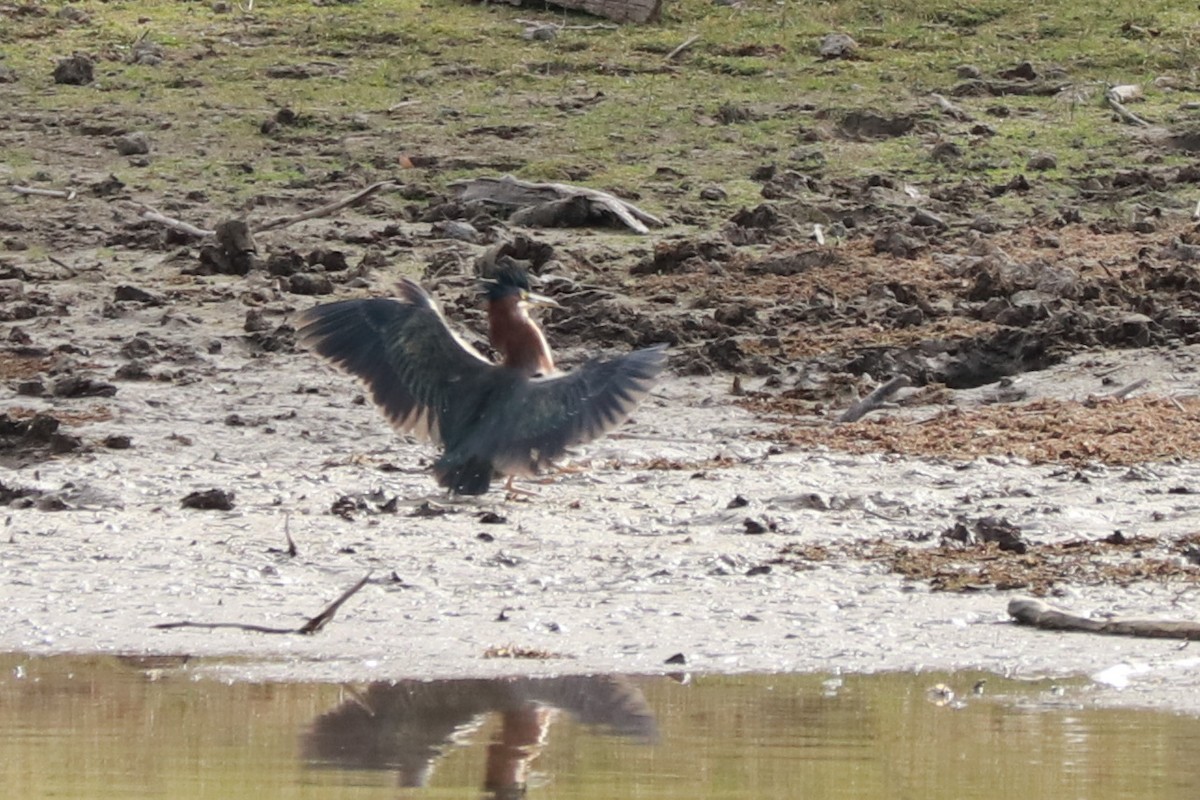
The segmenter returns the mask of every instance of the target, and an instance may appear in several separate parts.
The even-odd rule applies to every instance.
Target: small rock
[[[114,175],[109,175],[106,179],[96,182],[89,187],[94,196],[101,197],[107,197],[115,195],[125,188],[125,184]]]
[[[75,6],[65,6],[60,8],[57,14],[58,18],[81,24],[85,24],[89,22],[90,18],[86,12]]]
[[[722,201],[727,199],[728,194],[723,188],[714,185],[703,188],[699,193],[700,199],[707,201]]]
[[[190,493],[181,500],[182,507],[187,508],[206,510],[220,510],[227,511],[233,509],[235,496],[233,492],[220,489],[213,488],[205,490],[198,490]]]
[[[103,446],[110,449],[128,449],[132,447],[132,441],[130,436],[126,435],[109,435],[102,442]]]
[[[948,227],[947,223],[942,219],[933,213],[923,209],[918,209],[914,213],[910,220],[910,224],[920,227],[930,227],[944,230]]]
[[[272,324],[266,320],[264,313],[261,309],[250,309],[247,313],[244,321],[243,330],[248,333],[268,331],[272,328]]]
[[[56,397],[76,398],[83,397],[113,397],[117,392],[117,386],[85,376],[72,375],[61,379],[55,382],[52,389],[52,394]]]
[[[433,238],[454,240],[472,243],[480,243],[481,237],[479,230],[469,223],[456,220],[443,220],[434,223],[431,227],[431,234]]]
[[[93,63],[86,55],[77,54],[60,60],[54,70],[53,76],[55,83],[69,85],[85,85],[90,83],[94,80]]]
[[[273,276],[287,277],[305,270],[306,264],[305,259],[297,252],[293,250],[272,253],[268,258],[266,265],[267,272]]]
[[[746,535],[759,535],[767,533],[768,529],[764,524],[752,518],[746,518],[743,523]]]
[[[146,366],[140,361],[135,360],[123,365],[116,370],[113,375],[114,379],[132,381],[148,380],[153,377]]]
[[[664,660],[664,664],[681,665],[686,663],[686,656],[682,653],[677,653]]]
[[[164,56],[164,50],[162,45],[145,38],[141,38],[131,47],[129,59],[130,63],[148,66],[156,66],[162,63]]]
[[[1025,61],[1020,63],[1014,67],[1000,72],[999,77],[1009,80],[1022,80],[1030,81],[1038,79],[1038,74],[1033,66],[1031,62]]]
[[[963,154],[962,148],[957,143],[950,141],[941,141],[934,146],[930,151],[930,155],[933,160],[945,163],[957,160],[961,158]]]
[[[308,295],[324,295],[333,293],[333,285],[329,278],[324,275],[308,273],[299,273],[289,277],[287,281],[287,290],[293,294]]]
[[[319,265],[327,272],[338,272],[347,270],[349,266],[345,253],[338,250],[315,249],[308,255],[306,261],[309,266]]]
[[[120,347],[119,351],[122,356],[129,359],[144,358],[157,354],[158,348],[153,343],[143,336],[139,335],[132,338]]]
[[[42,380],[37,378],[19,382],[16,387],[16,393],[21,396],[38,397],[45,395],[46,388]]]
[[[956,77],[962,80],[976,80],[982,78],[982,73],[980,69],[973,65],[959,65],[956,69]]]
[[[16,72],[12,69],[4,65],[0,65],[0,84],[5,83],[15,83],[18,79]]]
[[[116,137],[115,144],[117,153],[123,156],[143,156],[150,152],[150,139],[146,138],[146,134],[139,131],[135,131],[132,133],[126,133],[125,136]]]
[[[726,509],[733,509],[745,507],[749,505],[750,501],[742,495],[738,494],[727,504]]]
[[[1039,153],[1031,156],[1027,161],[1026,168],[1032,171],[1045,171],[1057,168],[1057,159],[1051,154]]]
[[[120,285],[115,289],[114,296],[116,301],[128,301],[145,303],[151,305],[162,305],[163,301],[156,295],[146,290],[129,285]]]
[[[850,58],[855,56],[859,47],[858,43],[851,37],[844,33],[830,33],[822,38],[819,47],[819,54],[823,59]]]

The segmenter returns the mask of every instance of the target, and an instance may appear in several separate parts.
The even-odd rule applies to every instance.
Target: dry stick
[[[665,56],[665,60],[672,61],[702,38],[698,35],[693,35],[676,47]]]
[[[1121,399],[1142,388],[1150,383],[1150,379],[1146,378],[1142,378],[1131,383],[1109,394],[1109,397],[1115,399]]]
[[[252,232],[259,233],[274,230],[307,220],[319,217],[327,216],[343,208],[352,206],[363,201],[376,193],[384,187],[394,185],[392,181],[382,181],[371,185],[348,197],[299,214],[275,219],[254,227]]]
[[[213,236],[215,231],[197,227],[177,219],[167,216],[148,206],[142,206],[143,210],[139,216],[144,220],[161,224],[172,229],[195,237],[202,238]]]
[[[203,629],[214,629],[229,628],[253,632],[276,634],[292,634],[311,635],[320,631],[333,617],[341,606],[364,586],[372,575],[368,573],[321,612],[307,621],[303,626],[296,628],[280,628],[238,623],[212,623],[185,621],[155,624],[151,627],[158,629],[198,628]]]
[[[838,418],[838,423],[847,423],[856,421],[878,407],[882,405],[886,398],[902,388],[909,386],[912,382],[906,375],[898,375],[877,388],[865,397],[852,405]]]
[[[1111,109],[1115,111],[1122,120],[1128,123],[1144,127],[1149,127],[1151,123],[1131,112],[1122,104],[1117,96],[1111,90],[1105,93],[1105,101]]]
[[[289,557],[296,557],[298,554],[298,549],[293,538],[290,533],[290,515],[285,515],[285,528],[284,532],[288,547],[286,552]]]
[[[1048,630],[1066,631],[1153,638],[1168,638],[1192,640],[1200,640],[1200,624],[1192,621],[1121,619],[1098,620],[1072,614],[1033,598],[1013,598],[1008,605],[1008,614],[1018,623]]]
[[[50,197],[64,199],[69,201],[76,199],[77,195],[76,190],[61,190],[47,189],[17,185],[11,185],[9,188],[14,192],[20,195]]]
[[[971,121],[974,119],[971,115],[955,105],[944,96],[937,93],[931,93],[930,96],[943,112],[955,120],[964,122]]]
[[[360,203],[386,186],[395,185],[390,181],[383,181],[371,185],[345,198],[302,213],[269,221],[253,229],[255,233],[275,230],[301,221],[330,215],[343,208]],[[153,208],[142,204],[137,204],[143,209],[140,214],[140,219],[161,224],[169,228],[200,238],[214,236],[215,230],[201,228],[165,215]]]

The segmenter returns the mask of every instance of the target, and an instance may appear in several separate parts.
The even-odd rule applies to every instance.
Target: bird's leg
[[[517,488],[514,484],[515,476],[509,475],[504,487],[507,500],[529,499],[540,495],[536,491]]]

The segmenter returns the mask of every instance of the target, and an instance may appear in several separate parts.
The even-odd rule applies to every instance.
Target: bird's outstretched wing
[[[410,432],[439,444],[444,442],[444,432],[456,430],[463,422],[452,417],[463,409],[462,398],[479,395],[499,369],[453,333],[429,295],[415,281],[402,281],[398,299],[369,299],[341,301],[310,308],[298,317],[298,340],[339,367],[363,380],[372,398],[399,431]]]
[[[568,373],[515,383],[510,391],[496,393],[496,407],[489,409],[490,424],[477,425],[475,436],[461,446],[469,454],[490,458],[501,473],[530,475],[564,454],[568,447],[596,439],[623,422],[650,391],[666,362],[664,344],[608,359],[590,361]]]

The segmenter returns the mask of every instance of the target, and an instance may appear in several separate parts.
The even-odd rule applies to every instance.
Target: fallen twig
[[[1146,378],[1141,378],[1109,394],[1109,397],[1113,399],[1121,399],[1126,397],[1132,393],[1144,387],[1150,383],[1150,379]]]
[[[619,26],[611,23],[600,23],[572,25],[519,18],[513,20],[514,23],[534,28],[539,27],[552,27],[558,30],[592,31],[597,30],[619,30]]]
[[[698,35],[693,35],[676,47],[665,56],[665,60],[670,61],[675,59],[686,50],[702,38]]]
[[[838,423],[847,423],[856,421],[882,405],[888,397],[900,389],[910,385],[911,381],[906,375],[898,375],[878,387],[864,398],[853,404],[839,417]]]
[[[206,238],[214,235],[214,230],[200,228],[182,221],[165,215],[155,209],[143,205],[139,217],[144,220],[158,223],[177,231],[199,238]]]
[[[1098,634],[1194,640],[1200,640],[1200,623],[1189,621],[1165,620],[1116,619],[1100,620],[1078,616],[1056,608],[1035,598],[1013,598],[1008,605],[1008,614],[1018,623],[1048,630],[1094,633]]]
[[[1105,99],[1108,106],[1124,121],[1128,123],[1144,127],[1149,127],[1151,123],[1131,112],[1125,107],[1116,93],[1110,90],[1105,93]]]
[[[253,233],[259,233],[274,230],[294,224],[298,222],[329,215],[344,208],[360,203],[385,187],[395,185],[390,181],[382,181],[371,185],[343,199],[294,215],[277,218],[253,227]]]
[[[156,624],[151,627],[158,629],[198,628],[203,629],[235,629],[253,632],[273,634],[290,634],[311,635],[320,631],[334,616],[340,607],[369,581],[372,574],[368,573],[317,615],[311,618],[303,625],[297,628],[280,628],[241,623],[215,623],[183,621]]]
[[[971,115],[954,104],[941,94],[931,92],[930,96],[944,113],[957,121],[968,122],[974,119]]]
[[[645,234],[649,232],[647,225],[663,226],[663,222],[656,217],[609,193],[589,188],[557,183],[532,183],[520,180],[510,175],[499,177],[487,176],[454,183],[450,185],[462,201],[480,200],[500,205],[518,208],[540,207],[551,208],[551,204],[580,198],[614,215],[625,225],[638,233]]]
[[[28,196],[37,196],[58,198],[70,201],[77,197],[77,192],[74,190],[58,190],[24,186],[22,185],[10,185],[10,189],[15,193]]]

